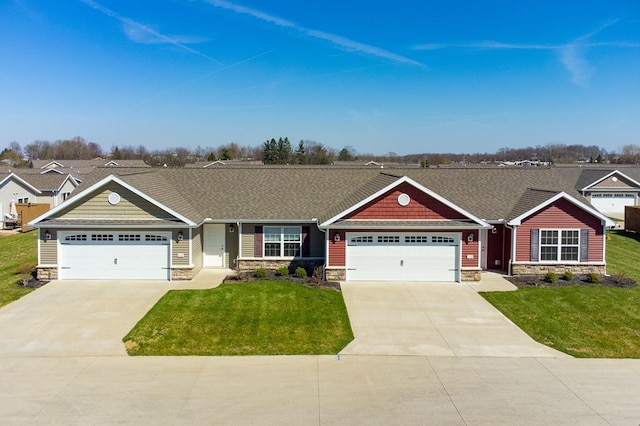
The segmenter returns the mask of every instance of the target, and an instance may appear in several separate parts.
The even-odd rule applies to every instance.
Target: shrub
[[[544,281],[548,283],[555,283],[557,280],[557,275],[553,272],[547,272],[544,277]]]
[[[570,271],[565,271],[562,276],[562,279],[566,281],[572,281],[574,278],[574,274]]]
[[[259,268],[253,274],[255,278],[266,278],[267,274],[267,272],[265,268]]]
[[[587,282],[591,283],[595,283],[594,284],[599,282],[599,275],[595,273],[592,272],[592,273],[587,274]]]
[[[284,266],[277,269],[276,270],[275,274],[278,276],[286,277],[289,275],[289,271],[287,267]]]
[[[313,280],[317,283],[320,283],[323,279],[324,274],[323,267],[321,266],[317,266],[319,267],[314,268],[312,276]]]
[[[294,275],[299,278],[304,278],[308,275],[307,274],[306,270],[302,267],[297,267],[295,270]]]
[[[21,275],[22,283],[23,286],[27,286],[32,278],[33,277],[33,273],[35,270],[35,265],[29,262],[23,264],[21,264],[18,269],[19,274]]]

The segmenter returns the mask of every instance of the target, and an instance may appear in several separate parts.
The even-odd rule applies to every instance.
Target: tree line
[[[548,163],[569,163],[578,162],[640,164],[640,146],[632,144],[623,146],[619,152],[609,152],[595,145],[588,146],[579,144],[569,145],[554,143],[532,147],[514,148],[501,148],[494,153],[424,153],[399,156],[392,152],[383,155],[365,154],[358,153],[353,147],[347,146],[338,151],[321,143],[311,140],[301,140],[296,144],[292,144],[287,137],[271,138],[257,146],[241,145],[235,142],[220,145],[216,147],[203,147],[199,146],[194,149],[183,147],[153,150],[149,150],[143,145],[136,146],[126,145],[115,146],[106,153],[98,143],[79,137],[51,142],[44,140],[37,140],[22,147],[18,142],[11,142],[0,154],[0,160],[8,160],[12,165],[28,167],[30,161],[37,159],[76,160],[87,160],[95,158],[111,158],[115,160],[143,160],[147,165],[177,167],[198,161],[235,160],[257,161],[267,164],[299,164],[304,165],[331,164],[337,161],[374,161],[388,163],[420,164],[424,167],[450,163],[512,162],[526,160]]]

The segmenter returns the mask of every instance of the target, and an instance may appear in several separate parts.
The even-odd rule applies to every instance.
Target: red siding
[[[345,248],[346,246],[345,237],[345,233],[342,231],[330,231],[329,238],[329,261],[328,266],[345,266],[346,262],[345,256],[346,252]],[[336,234],[340,234],[340,241],[336,242],[334,239]]]
[[[437,220],[450,219],[460,219],[465,217],[463,215],[451,208],[407,183],[403,183],[391,191],[374,200],[347,216],[350,219],[365,219],[369,220],[382,219],[396,219],[400,220],[421,219],[433,219]],[[411,200],[408,205],[402,206],[398,204],[398,195],[405,193],[410,196]]]
[[[516,228],[516,261],[530,261],[530,238],[531,229],[541,228],[560,229],[589,229],[589,262],[604,262],[603,249],[603,228],[600,219],[593,216],[566,200],[561,199],[522,221],[522,225]]]
[[[462,267],[479,267],[479,240],[477,231],[462,231],[461,243],[462,247],[461,254],[462,259],[461,260]],[[474,235],[472,243],[467,240],[470,234]],[[466,258],[468,255],[473,256],[471,259]]]

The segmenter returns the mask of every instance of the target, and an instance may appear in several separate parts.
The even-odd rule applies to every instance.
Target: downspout
[[[504,226],[512,231],[511,238],[511,253],[508,265],[508,269],[507,272],[508,276],[512,276],[512,265],[513,259],[515,256],[515,226],[511,226],[506,222],[505,221]],[[504,234],[503,236],[503,242],[504,240]],[[504,241],[503,243],[503,249],[504,247]]]

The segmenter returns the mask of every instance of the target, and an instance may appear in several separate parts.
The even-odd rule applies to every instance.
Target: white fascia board
[[[191,226],[197,225],[192,221],[172,210],[130,185],[120,179],[114,175],[109,175],[87,189],[75,197],[63,202],[56,207],[50,210],[44,214],[29,222],[28,226],[32,226],[32,227],[42,220],[46,219],[69,206],[77,204],[92,194],[96,190],[110,182],[114,182],[129,190],[149,202],[155,205],[171,215]]]
[[[420,225],[394,225],[391,223],[388,225],[365,225],[359,226],[352,224],[346,226],[338,224],[334,225],[329,225],[325,227],[321,228],[321,230],[331,230],[336,229],[343,230],[347,232],[351,232],[358,229],[366,229],[368,230],[373,229],[386,230],[390,229],[407,230],[449,230],[452,232],[457,232],[469,230],[489,229],[493,227],[489,225],[487,226],[476,224],[472,224],[463,227],[459,226],[454,226],[440,225],[436,226]]]
[[[42,174],[55,173],[59,174],[63,174],[63,172],[59,170],[54,168],[49,168],[51,169],[47,169],[39,173]]]
[[[290,220],[268,219],[217,219],[207,218],[198,224],[199,225],[210,223],[212,224],[217,223],[231,223],[272,224],[299,224],[303,223],[314,224],[318,221],[307,219]]]
[[[586,191],[590,188],[594,186],[607,179],[615,174],[617,174],[623,177],[631,182],[638,187],[640,187],[640,183],[619,171],[618,170],[614,170],[608,174],[592,183],[580,190],[582,191]],[[619,189],[622,191],[625,189],[621,188]]]
[[[37,195],[42,193],[42,191],[38,189],[19,176],[12,172],[1,181],[0,182],[0,186],[1,186],[6,182],[10,180],[13,178],[18,182],[27,187],[31,190]]]
[[[615,222],[595,209],[580,201],[568,194],[562,191],[535,207],[508,222],[508,225],[513,226],[518,226],[522,224],[522,220],[549,205],[562,198],[570,202],[576,206],[594,216],[598,217],[606,227],[615,226]]]
[[[128,224],[124,225],[120,224],[68,224],[60,225],[62,224],[40,223],[32,226],[30,222],[29,226],[36,228],[74,229],[126,229],[188,229],[191,227],[180,225],[182,224],[176,223],[175,225],[171,224],[159,225],[161,224]]]
[[[391,184],[375,193],[349,208],[321,224],[320,227],[327,227],[336,221],[370,202],[403,183],[408,183],[428,195],[460,213],[475,222],[484,227],[491,227],[488,223],[463,209],[441,196],[425,187],[407,176],[403,176]]]

